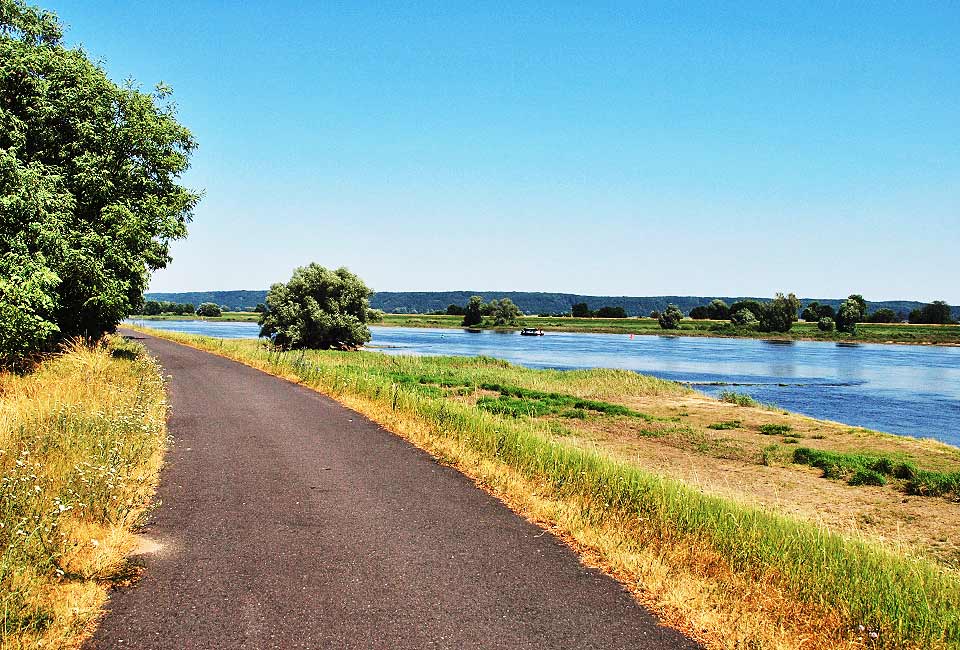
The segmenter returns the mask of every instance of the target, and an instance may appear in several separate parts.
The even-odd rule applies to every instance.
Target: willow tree
[[[169,242],[184,237],[199,195],[179,184],[196,144],[189,131],[177,122],[169,88],[161,84],[151,93],[141,92],[131,81],[119,86],[79,48],[67,48],[62,42],[62,28],[55,14],[25,4],[22,0],[0,0],[0,363],[10,365],[65,338],[79,336],[97,339],[140,305],[151,272],[169,263]]]

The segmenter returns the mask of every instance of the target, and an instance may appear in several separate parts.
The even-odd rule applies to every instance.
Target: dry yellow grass
[[[126,558],[137,543],[132,531],[151,505],[166,443],[165,423],[166,405],[163,380],[158,365],[134,346],[116,337],[110,344],[92,348],[76,345],[26,375],[0,374],[0,594],[0,648],[77,648],[95,623],[111,582],[130,573]]]

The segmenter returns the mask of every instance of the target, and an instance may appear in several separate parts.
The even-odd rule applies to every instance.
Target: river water
[[[770,342],[760,340],[638,335],[549,333],[542,337],[522,337],[518,333],[470,332],[463,330],[390,327],[373,327],[370,348],[388,354],[450,355],[463,356],[485,355],[536,368],[574,369],[600,367],[625,369],[692,384],[696,389],[714,395],[723,390],[734,390],[789,410],[816,417],[898,434],[933,438],[960,446],[960,347],[859,344],[855,345],[818,342]],[[257,324],[192,321],[138,321],[146,327],[228,338],[254,338],[258,332]]]

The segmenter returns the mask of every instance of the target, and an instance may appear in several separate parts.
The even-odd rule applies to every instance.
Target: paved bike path
[[[174,440],[161,476],[158,507],[144,533],[160,547],[143,558],[146,573],[136,585],[112,592],[107,613],[87,648],[197,649],[324,648],[390,649],[421,648],[691,649],[700,647],[674,630],[661,627],[615,580],[582,565],[568,547],[520,517],[455,471],[360,415],[315,392],[226,359],[161,339],[125,332],[142,340],[170,376],[172,410],[168,429]]]

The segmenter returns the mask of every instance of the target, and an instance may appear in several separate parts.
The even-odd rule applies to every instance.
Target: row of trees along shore
[[[142,315],[151,316],[168,314],[185,316],[188,315],[197,315],[205,317],[220,317],[225,310],[219,305],[209,302],[202,303],[195,308],[193,304],[189,303],[179,303],[167,301],[145,301],[141,309],[137,310],[137,314]]]
[[[858,323],[893,323],[905,321],[903,314],[896,314],[890,309],[880,309],[868,315],[866,302],[860,294],[852,294],[835,309],[831,306],[813,301],[800,310],[801,304],[793,293],[786,294],[778,293],[773,300],[766,302],[746,300],[729,305],[718,299],[706,305],[692,309],[689,316],[693,319],[728,320],[733,327],[750,328],[765,332],[788,332],[798,319],[817,323],[819,329],[826,332],[837,331],[854,334]],[[914,324],[953,324],[950,305],[943,301],[934,301],[922,308],[911,311],[906,320]],[[657,318],[664,329],[678,329],[683,313],[674,305],[669,305],[665,311],[651,313],[651,317]]]

